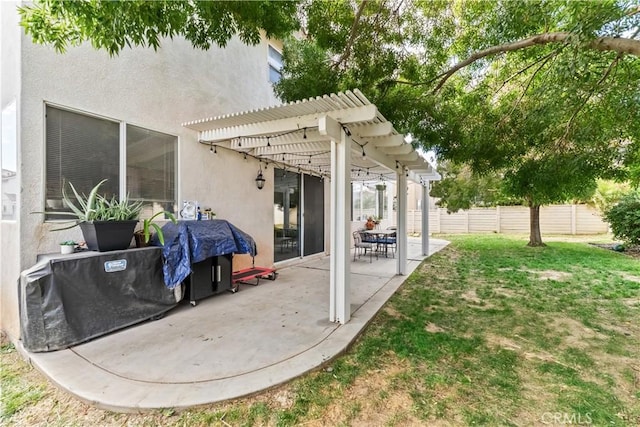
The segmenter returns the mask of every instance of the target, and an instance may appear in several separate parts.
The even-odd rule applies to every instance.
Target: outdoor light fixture
[[[263,189],[265,182],[266,181],[263,175],[263,173],[261,167],[260,168],[256,178],[255,179],[256,185],[259,190]]]

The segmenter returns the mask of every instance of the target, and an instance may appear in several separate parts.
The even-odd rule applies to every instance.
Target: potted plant
[[[143,220],[143,228],[135,233],[136,246],[139,247],[147,246],[151,236],[151,228],[155,229],[155,234],[156,234],[161,245],[164,245],[164,236],[162,230],[158,224],[152,222],[156,217],[162,214],[167,218],[173,223],[177,223],[177,222],[173,214],[167,211],[160,211],[155,214],[149,218]]]
[[[67,240],[67,241],[60,242],[60,250],[61,254],[69,254],[73,253],[77,244],[75,241],[71,240]]]
[[[373,217],[369,216],[365,225],[366,229],[371,230],[375,228],[376,224],[376,223]]]
[[[51,214],[67,216],[74,216],[73,224],[53,230],[62,230],[71,228],[79,225],[82,230],[88,249],[102,252],[107,251],[125,249],[129,247],[139,215],[144,204],[140,201],[132,202],[126,197],[120,200],[113,198],[109,200],[98,193],[99,187],[107,180],[105,179],[92,188],[88,196],[78,193],[72,183],[68,183],[73,192],[73,198],[67,193],[64,185],[62,192],[64,204],[70,208],[71,212],[45,212],[45,214]]]

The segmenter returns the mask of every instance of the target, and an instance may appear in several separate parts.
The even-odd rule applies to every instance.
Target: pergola
[[[395,180],[397,184],[397,274],[406,275],[407,257],[407,194],[405,190],[409,180],[422,184],[424,201],[429,199],[429,182],[441,179],[433,165],[410,144],[358,89],[351,91],[312,98],[260,109],[191,121],[182,125],[199,132],[199,142],[210,146],[211,151],[223,147],[244,153],[265,163],[329,179],[330,187],[330,321],[344,323],[350,320],[350,279],[351,181],[365,175],[375,179]],[[424,255],[428,255],[429,240],[428,231],[428,203],[422,203],[422,247]]]

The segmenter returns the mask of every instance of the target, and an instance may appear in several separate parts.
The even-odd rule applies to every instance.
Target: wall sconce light
[[[256,178],[255,179],[256,185],[259,190],[263,189],[265,182],[266,181],[263,175],[263,173],[261,167],[260,168]]]

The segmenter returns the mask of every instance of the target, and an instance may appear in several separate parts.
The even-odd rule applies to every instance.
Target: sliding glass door
[[[300,199],[301,175],[293,172],[280,169],[275,169],[274,174],[274,261],[276,262],[301,256],[300,255],[301,216]]]

